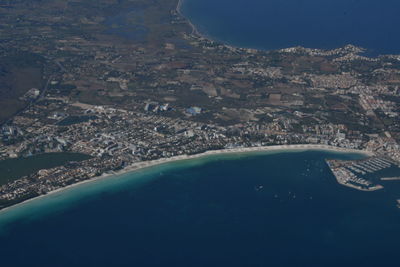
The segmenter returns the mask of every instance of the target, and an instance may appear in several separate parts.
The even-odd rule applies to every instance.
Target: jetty
[[[400,177],[384,177],[380,179],[383,181],[398,181],[396,180],[400,181]]]

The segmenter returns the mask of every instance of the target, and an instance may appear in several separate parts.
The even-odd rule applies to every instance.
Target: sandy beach
[[[106,179],[115,176],[119,176],[152,167],[173,162],[190,160],[208,157],[213,155],[242,154],[250,154],[258,152],[289,152],[315,150],[333,152],[356,153],[368,156],[373,156],[374,154],[368,151],[343,148],[326,145],[298,144],[300,145],[279,145],[271,146],[249,147],[241,147],[229,149],[213,150],[202,153],[191,155],[181,155],[168,158],[163,158],[155,160],[134,163],[117,172],[110,171],[99,176],[86,180],[61,188],[52,191],[45,194],[22,202],[0,210],[0,215],[9,210],[28,203],[66,190],[75,187],[92,182]]]

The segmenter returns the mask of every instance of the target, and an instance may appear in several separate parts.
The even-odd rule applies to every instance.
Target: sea
[[[216,155],[198,159],[168,163],[131,173],[94,181],[17,206],[0,213],[0,252],[1,266],[175,266],[340,266],[398,266],[398,242],[400,238],[400,209],[396,207],[396,199],[400,197],[400,183],[391,181],[384,191],[362,192],[338,184],[325,162],[325,158],[348,159],[362,158],[360,154],[338,153],[319,151],[282,151],[247,154]]]
[[[399,32],[400,18],[398,14],[400,10],[400,1],[395,0],[255,0],[183,0],[181,12],[196,26],[200,33],[210,38],[233,46],[269,50],[300,46],[309,48],[330,49],[338,48],[350,44],[360,46],[367,49],[367,54],[373,56],[384,54],[400,54],[400,36]]]

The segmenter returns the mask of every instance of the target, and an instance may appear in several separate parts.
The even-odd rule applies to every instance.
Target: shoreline
[[[267,52],[272,51],[281,51],[299,48],[305,49],[316,50],[323,52],[327,52],[332,51],[339,49],[344,48],[349,45],[352,46],[357,47],[361,49],[367,49],[353,44],[348,44],[342,47],[333,48],[329,49],[319,48],[308,48],[303,46],[299,46],[287,47],[275,49],[266,49],[250,47],[243,47],[227,43],[217,39],[211,37],[204,33],[201,33],[198,29],[189,18],[184,15],[182,11],[182,7],[185,0],[178,0],[177,6],[175,10],[182,18],[184,18],[189,25],[192,29],[191,34],[208,40],[214,42],[220,43],[229,47],[240,49],[248,49]],[[369,59],[377,59],[381,57],[390,56],[400,56],[400,54],[390,54],[380,53],[374,56],[361,55]],[[364,52],[361,54],[364,54],[365,50]],[[355,53],[358,54],[360,53]]]
[[[192,23],[190,19],[189,19],[184,15],[182,11],[181,11],[184,0],[178,0],[178,5],[177,3],[176,11],[181,17],[185,19],[188,24],[189,24],[192,29],[191,35],[196,35],[205,38],[209,39],[201,34],[198,30],[196,26]]]
[[[138,162],[132,164],[119,171],[110,171],[98,176],[72,184],[49,192],[45,194],[29,199],[2,209],[0,211],[0,216],[4,213],[11,210],[42,198],[57,194],[72,188],[86,184],[107,179],[114,176],[119,176],[135,172],[157,166],[174,162],[179,162],[219,155],[251,154],[259,152],[294,152],[311,151],[309,150],[332,152],[353,153],[362,154],[366,156],[371,156],[375,154],[369,151],[343,148],[325,145],[299,144],[297,145],[276,145],[270,146],[248,147],[242,147],[217,150],[210,150],[202,153],[190,155],[181,155],[168,158],[163,158],[155,160]]]

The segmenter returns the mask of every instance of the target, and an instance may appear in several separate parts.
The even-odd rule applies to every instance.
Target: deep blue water
[[[400,196],[398,187],[391,186],[388,190],[375,192],[362,192],[338,185],[324,162],[324,157],[353,158],[357,156],[310,151],[257,156],[230,156],[169,164],[144,171],[80,186],[58,195],[39,200],[5,213],[0,213],[0,252],[1,266],[175,266],[353,266],[398,266],[398,242],[400,238],[400,210],[396,208],[395,199]]]
[[[320,48],[329,49],[341,47],[348,44],[358,45],[368,49],[371,54],[400,54],[400,32],[399,28],[400,22],[400,1],[395,0],[259,0],[185,0],[181,11],[199,28],[200,32],[216,40],[240,47],[248,47],[262,49],[277,49],[297,46],[299,45],[310,48]]]

